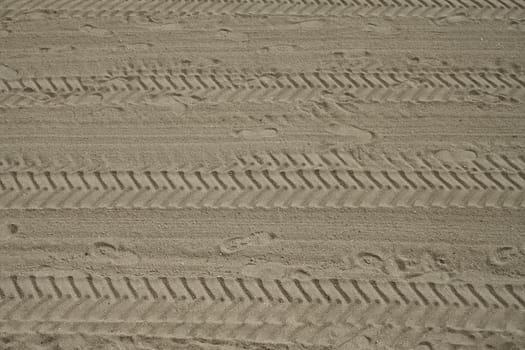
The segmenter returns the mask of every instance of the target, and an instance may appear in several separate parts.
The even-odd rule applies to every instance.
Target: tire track
[[[474,332],[509,333],[523,335],[525,320],[524,286],[509,284],[445,284],[398,281],[348,280],[333,279],[293,280],[289,279],[279,280],[173,277],[97,277],[11,276],[0,280],[0,329],[7,333],[73,333],[145,335],[190,338],[228,339],[283,343],[291,342],[309,345],[332,345],[349,337],[357,329],[386,326],[399,336],[401,330],[411,329],[421,335],[430,329],[434,331],[453,329]],[[329,332],[342,327],[346,329],[339,337],[330,336]]]
[[[210,164],[200,165],[176,163],[176,159],[169,158],[164,154],[149,154],[147,158],[134,155],[129,162],[119,164],[116,160],[87,154],[47,154],[15,153],[0,157],[0,173],[23,172],[42,173],[46,172],[55,173],[64,172],[68,173],[85,172],[110,172],[127,170],[161,172],[168,171],[199,172],[217,172],[271,171],[320,170],[385,171],[400,171],[409,172],[420,171],[429,172],[434,171],[464,173],[468,172],[479,173],[500,173],[511,182],[507,175],[525,172],[525,158],[515,153],[491,153],[477,154],[471,151],[453,149],[421,153],[417,151],[375,150],[354,150],[334,149],[324,152],[256,152],[220,158]],[[444,153],[450,157],[445,158],[440,155]]]
[[[39,19],[43,16],[52,16],[76,18],[90,18],[146,16],[152,16],[162,18],[197,15],[249,15],[280,16],[285,15],[300,16],[343,17],[418,17],[426,18],[439,19],[456,16],[463,16],[467,18],[486,20],[525,19],[525,6],[518,1],[508,0],[483,0],[479,1],[471,0],[431,0],[414,2],[409,0],[373,0],[365,2],[356,0],[316,1],[310,0],[300,1],[296,0],[284,2],[280,1],[269,2],[261,0],[245,0],[237,2],[232,0],[223,1],[159,0],[150,1],[138,0],[127,2],[116,0],[105,0],[93,2],[87,5],[74,1],[33,0],[20,2],[16,1],[2,0],[0,4],[0,19],[9,20],[21,18]]]
[[[0,106],[7,108],[38,106],[147,104],[166,106],[180,104],[177,98],[183,96],[214,102],[287,102],[310,101],[327,94],[350,100],[375,103],[398,102],[424,103],[429,102],[474,102],[488,98],[496,102],[522,102],[525,94],[525,74],[499,70],[446,70],[442,69],[418,71],[379,70],[375,71],[346,69],[337,71],[288,73],[284,72],[259,73],[230,70],[199,71],[149,70],[113,72],[103,76],[47,77],[0,80]]]
[[[71,172],[18,172],[0,173],[0,209],[85,208],[309,208],[396,207],[493,207],[520,208],[525,205],[525,172],[508,173],[500,171],[487,172],[425,171],[421,170],[413,171],[329,170],[297,168],[289,171],[252,170],[220,172],[216,171],[167,171],[153,172],[149,171]]]

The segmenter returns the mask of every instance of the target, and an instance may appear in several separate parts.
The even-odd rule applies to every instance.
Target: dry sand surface
[[[0,0],[0,350],[525,350],[525,0]]]

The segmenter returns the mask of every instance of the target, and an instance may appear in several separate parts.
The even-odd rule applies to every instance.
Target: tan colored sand
[[[423,0],[217,1],[191,0],[18,1],[0,0],[0,350],[36,349],[41,350],[241,350],[452,350],[480,349],[515,350],[525,348],[525,72],[525,4],[515,0]]]

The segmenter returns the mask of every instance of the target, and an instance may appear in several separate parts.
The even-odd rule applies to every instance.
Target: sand
[[[525,348],[525,5],[522,0],[98,0],[94,1],[0,0],[0,350],[334,350],[516,350]]]

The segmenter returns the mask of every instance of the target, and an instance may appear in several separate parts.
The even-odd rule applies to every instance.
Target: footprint
[[[140,260],[139,256],[134,252],[122,246],[117,246],[107,242],[100,241],[93,244],[93,246],[89,255],[96,259],[100,262],[108,262],[112,263],[116,265],[129,265],[138,263]]]
[[[407,258],[408,257],[400,256],[396,256],[394,260],[396,266],[398,271],[402,274],[404,274],[411,273],[414,268],[418,266],[418,262],[416,260]]]
[[[434,350],[434,348],[431,343],[427,341],[423,341],[418,344],[417,345],[414,350]]]
[[[328,120],[341,120],[348,121],[356,118],[355,107],[352,103],[349,104],[336,102],[329,97],[321,102],[317,103],[313,106],[312,113],[320,118]],[[353,144],[364,144],[369,143],[373,140],[375,136],[373,132],[348,124],[342,124],[335,122],[331,122],[325,129],[326,132],[333,135],[344,137],[346,142]]]
[[[270,263],[263,263],[249,264],[245,266],[241,269],[241,274],[247,277],[255,278],[268,279],[278,279],[287,277],[288,273],[288,266],[278,263],[268,262]]]
[[[228,255],[242,250],[249,246],[249,240],[245,237],[234,237],[236,238],[231,238],[222,243],[219,247],[221,253]]]
[[[7,65],[1,64],[0,65],[0,79],[11,80],[18,78],[18,72],[12,68],[8,67]]]
[[[292,24],[292,28],[293,27],[297,29],[314,30],[318,30],[324,27],[325,25],[325,21],[319,20],[307,20],[298,22]]]
[[[369,252],[361,252],[356,255],[355,260],[356,264],[365,269],[371,269],[383,272],[385,271],[385,262],[382,257],[376,254]]]
[[[456,13],[456,14],[439,18],[434,20],[430,20],[436,25],[439,26],[443,26],[451,24],[463,23],[471,20],[466,14],[462,13]]]
[[[18,233],[18,226],[16,224],[10,223],[11,224],[7,224],[7,229],[10,234],[14,234]]]
[[[309,281],[312,279],[312,275],[304,268],[300,266],[287,265],[276,262],[257,262],[255,263],[250,263],[244,266],[241,270],[241,274],[246,277],[266,279],[279,279],[284,278],[302,281]]]
[[[447,18],[447,22],[453,24],[457,23],[461,23],[465,22],[470,21],[470,18],[465,14],[460,13],[455,15],[450,16]]]
[[[359,335],[354,338],[342,344],[337,348],[340,350],[372,350],[381,349],[374,345],[374,343],[371,337],[364,335]]]
[[[276,128],[258,128],[256,129],[248,129],[237,131],[235,131],[235,135],[241,138],[250,140],[266,138],[271,138],[276,137],[278,133]]]
[[[282,44],[284,45],[279,45],[265,46],[261,47],[258,51],[261,53],[286,53],[295,52],[299,50],[301,48],[297,45],[286,45]]]
[[[461,331],[452,331],[452,330],[448,332],[447,333],[444,340],[447,344],[450,344],[456,346],[453,348],[464,347],[469,347],[476,346],[476,342],[475,341],[474,336],[473,336],[469,334],[465,334]]]
[[[93,244],[98,254],[102,255],[103,256],[114,257],[118,256],[116,254],[117,248],[113,245],[109,243],[105,242],[97,242]]]
[[[218,34],[219,38],[228,40],[237,41],[248,41],[249,39],[248,35],[243,33],[233,32],[233,31],[229,29],[224,28],[219,30],[218,29]]]
[[[292,269],[287,275],[287,277],[291,278],[291,279],[303,281],[311,280],[311,274],[306,270],[302,268],[295,268],[297,269]]]
[[[96,27],[88,24],[89,25],[85,25],[80,28],[80,31],[87,34],[100,37],[104,37],[111,36],[112,32],[108,30],[101,28]]]
[[[245,237],[236,237],[225,240],[222,244],[219,245],[219,249],[222,254],[229,255],[238,252],[247,248],[251,246],[263,246],[268,244],[277,237],[273,232],[259,231]]]
[[[361,335],[353,339],[353,341],[357,349],[367,349],[371,348],[372,344],[372,339],[367,336]]]
[[[509,100],[508,96],[504,93],[499,94],[497,93],[491,93],[487,91],[480,89],[472,89],[464,91],[459,90],[454,93],[460,99],[465,102],[475,103],[479,106],[486,106],[489,104],[508,104]]]
[[[444,162],[452,163],[455,162],[467,162],[475,160],[477,157],[477,153],[471,150],[459,149],[452,149],[448,150],[442,150],[438,151],[434,154],[436,158]]]
[[[522,21],[517,20],[513,20],[512,22],[511,20],[508,26],[508,29],[518,31],[525,31],[525,21],[521,20]]]
[[[4,222],[0,222],[0,239],[4,238],[5,239],[9,238],[18,233],[19,229],[18,225],[14,224],[15,223]]]
[[[396,31],[395,27],[391,24],[385,21],[382,22],[378,21],[374,23],[371,22],[367,23],[364,27],[364,31],[367,32],[371,32],[379,34],[391,34]]]
[[[434,280],[437,281],[448,281],[453,273],[453,270],[449,267],[448,262],[445,257],[434,252],[430,251],[424,251],[423,253],[411,254],[408,256],[400,254],[396,254],[393,258],[386,261],[387,265],[386,271],[390,274],[408,279],[420,281]]]
[[[328,133],[339,136],[344,136],[349,138],[348,141],[354,144],[362,144],[371,142],[373,138],[373,134],[369,131],[352,126],[348,125],[331,124],[330,126],[325,129]]]
[[[488,259],[490,264],[496,266],[504,266],[510,263],[519,256],[519,251],[517,247],[511,246],[505,246],[503,247],[499,247],[493,250],[490,254]]]

